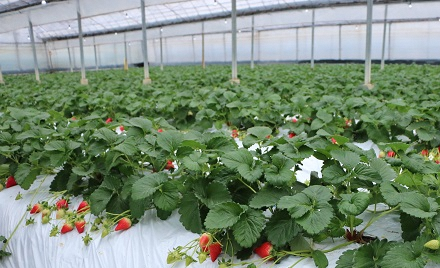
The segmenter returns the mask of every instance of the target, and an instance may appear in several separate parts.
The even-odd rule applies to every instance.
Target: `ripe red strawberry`
[[[270,139],[271,137],[270,133],[269,135],[266,136],[266,139]]]
[[[79,233],[83,233],[85,228],[85,225],[86,223],[84,219],[80,219],[80,220],[75,221],[75,226],[78,232]]]
[[[170,170],[168,169],[173,169],[174,168],[174,164],[173,164],[172,160],[168,160],[166,165],[165,169]]]
[[[61,229],[61,234],[64,234],[69,232],[73,230],[73,226],[72,223],[68,222],[65,222]]]
[[[38,213],[42,211],[42,205],[39,203],[38,203],[34,205],[30,211],[30,214],[34,214]]]
[[[293,118],[292,121],[293,123],[297,123],[298,122],[297,118]]]
[[[87,201],[83,200],[85,201],[82,201],[79,205],[77,209],[77,213],[81,213],[89,210],[90,208],[90,207]]]
[[[76,121],[77,119],[77,118],[73,116],[71,119],[72,121]]]
[[[110,117],[106,119],[105,123],[108,124],[112,122],[113,121],[111,117]]]
[[[60,209],[68,209],[68,203],[66,199],[62,198],[63,199],[58,200],[56,203],[57,208]]]
[[[212,245],[212,236],[208,233],[204,233],[200,236],[199,241],[199,245],[203,252],[204,252],[208,251],[208,247],[211,243]]]
[[[119,128],[122,133],[125,129],[123,125],[119,126]]]
[[[427,156],[425,157],[429,156],[429,151],[427,149],[423,149],[421,152],[422,157],[423,156]]]
[[[440,164],[440,160],[436,160],[434,161],[438,164]]]
[[[388,157],[394,157],[395,156],[395,152],[393,151],[388,151],[387,154]]]
[[[292,138],[296,136],[297,135],[293,132],[290,132],[289,134],[289,138]]]
[[[159,128],[161,129],[158,129],[158,132],[161,133],[163,132],[163,129]]]
[[[273,248],[272,244],[269,242],[264,242],[264,243],[255,249],[254,252],[260,256],[262,258],[266,258],[271,255],[271,252]]]
[[[125,217],[121,218],[123,219],[120,219],[116,227],[115,226],[115,231],[124,230],[126,230],[130,228],[132,224],[131,220],[129,218]]]
[[[7,189],[8,188],[12,187],[18,184],[16,183],[18,182],[16,182],[14,177],[13,176],[9,176],[7,180],[5,185]]]
[[[237,138],[238,136],[238,132],[235,128],[234,130],[233,128],[231,136],[234,138]]]
[[[213,263],[216,259],[217,259],[220,254],[222,250],[221,244],[219,242],[215,242],[208,246],[209,250],[210,257]]]
[[[331,140],[332,144],[337,144],[337,143],[336,139],[332,137]]]

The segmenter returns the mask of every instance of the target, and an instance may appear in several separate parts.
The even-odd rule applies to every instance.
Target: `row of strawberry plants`
[[[321,128],[334,135],[343,135],[358,142],[370,139],[376,142],[396,141],[403,136],[413,141],[418,141],[428,148],[434,148],[440,144],[438,106],[439,96],[433,93],[440,88],[438,66],[389,66],[385,71],[375,73],[374,80],[377,86],[372,90],[361,90],[362,66],[354,65],[341,66],[329,65],[319,65],[312,71],[305,65],[259,66],[255,71],[241,65],[240,74],[242,84],[238,86],[229,84],[229,69],[224,66],[209,66],[205,71],[194,67],[169,67],[165,73],[153,69],[152,76],[154,83],[150,86],[142,86],[138,78],[141,70],[93,72],[89,74],[91,86],[79,86],[75,75],[69,73],[47,74],[41,84],[35,84],[29,76],[7,77],[11,82],[1,88],[1,96],[5,101],[1,109],[5,110],[7,105],[15,107],[36,107],[40,110],[54,110],[63,114],[67,117],[95,114],[103,118],[108,116],[116,118],[146,116],[153,118],[160,117],[166,118],[177,129],[195,129],[201,131],[211,128],[213,124],[219,127],[226,123],[241,129],[245,129],[253,126],[268,126],[274,129],[283,126],[298,134],[305,132],[311,137]],[[286,117],[299,115],[300,124],[292,124]],[[351,122],[352,128],[346,128],[346,122]]]
[[[392,212],[400,213],[404,243],[377,240],[354,251],[345,252],[338,262],[339,267],[350,267],[359,262],[368,266],[395,267],[397,262],[403,266],[409,261],[419,268],[430,260],[438,263],[432,241],[424,248],[425,243],[440,236],[440,217],[438,212],[439,180],[440,166],[421,154],[418,143],[409,144],[400,142],[379,144],[382,150],[390,152],[386,158],[378,158],[374,150],[362,151],[345,137],[332,134],[323,129],[317,130],[313,136],[303,133],[298,135],[280,136],[272,128],[263,126],[252,127],[243,132],[231,132],[241,137],[244,148],[239,148],[228,130],[214,132],[178,131],[165,120],[140,117],[130,117],[105,121],[98,116],[65,119],[63,114],[53,111],[48,113],[32,109],[9,108],[1,118],[2,130],[0,134],[1,158],[1,171],[12,175],[22,188],[28,190],[38,175],[57,172],[50,187],[52,191],[73,195],[81,195],[90,203],[90,212],[98,216],[104,213],[127,216],[127,210],[133,223],[137,223],[147,209],[155,209],[159,218],[166,219],[177,209],[184,228],[196,233],[206,233],[211,241],[204,245],[192,242],[171,252],[167,262],[172,263],[183,259],[190,263],[196,261],[189,253],[192,248],[203,261],[209,253],[213,261],[220,252],[243,259],[249,258],[254,250],[265,258],[261,261],[280,261],[288,255],[313,258],[318,268],[327,266],[326,252],[314,248],[309,239],[318,242],[330,237],[344,237],[351,242],[364,242],[364,232],[377,218]],[[299,170],[303,160],[312,156],[324,161],[321,178],[312,173],[308,184],[296,181],[295,171]],[[361,230],[355,229],[363,222],[359,217],[370,204],[386,203],[390,210],[377,213]],[[229,258],[219,263],[225,267],[235,265]],[[437,157],[439,153],[432,150],[432,157]],[[255,265],[245,260],[242,264]]]

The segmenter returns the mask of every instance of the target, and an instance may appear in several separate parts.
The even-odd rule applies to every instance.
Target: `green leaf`
[[[56,141],[51,141],[44,146],[44,149],[47,151],[58,151],[65,152],[66,150],[66,142],[64,141],[54,140]]]
[[[93,173],[95,169],[96,168],[94,164],[90,164],[90,166],[89,167],[77,166],[76,166],[72,168],[72,172],[80,176],[87,176]]]
[[[154,192],[153,197],[153,201],[156,206],[160,209],[167,211],[171,211],[175,209],[177,206],[179,202],[180,196],[179,192],[175,184],[174,184],[170,181],[166,181],[168,182],[163,183],[159,189],[159,190]]]
[[[348,215],[351,215],[356,216],[360,214],[365,211],[365,210],[368,206],[370,202],[370,196],[368,193],[360,192],[356,192],[358,193],[345,194],[341,194],[342,200],[339,202],[338,207],[341,213]]]
[[[194,233],[201,233],[202,229],[202,224],[199,205],[197,198],[193,193],[189,193],[184,194],[182,198],[178,212],[180,215],[180,221],[185,228],[186,229]]]
[[[100,213],[104,210],[111,199],[113,195],[113,191],[103,187],[100,187],[97,189],[91,194],[90,199],[90,203],[91,211],[94,215],[98,215]]]
[[[400,212],[400,221],[402,232],[402,238],[406,241],[412,241],[416,239],[416,238],[420,236],[421,226],[423,222],[420,218],[414,217],[402,212],[401,214]],[[434,228],[436,227],[436,216],[433,220],[433,224]]]
[[[411,145],[401,142],[397,142],[393,143],[380,144],[378,145],[385,146],[391,148],[394,152],[403,151],[405,152],[410,146]]]
[[[331,206],[328,202],[331,199],[332,195],[329,189],[323,186],[314,185],[307,188],[300,193],[293,196],[286,196],[281,198],[278,204],[278,207],[283,209],[288,209],[292,217],[296,219],[298,224],[311,234],[316,234],[325,229],[331,221],[333,214],[333,210]]]
[[[253,208],[257,208],[268,207],[273,206],[277,204],[281,197],[286,196],[288,195],[288,191],[286,189],[282,188],[276,188],[269,185],[266,185],[259,191],[253,196],[249,203],[249,206]]]
[[[359,248],[357,252],[354,255],[354,263],[353,268],[364,268],[381,267],[381,263],[383,259],[386,254],[394,245],[394,243],[391,243],[386,240],[376,240]]]
[[[113,131],[107,128],[101,128],[97,130],[96,130],[92,136],[98,139],[101,139],[105,141],[109,144],[113,144],[117,142],[119,138],[117,134]]]
[[[421,268],[425,267],[426,263],[425,259],[424,259],[422,254],[422,250],[418,249],[414,247],[415,243],[413,242],[405,242],[404,244],[398,245],[394,247],[389,250],[381,263],[381,268],[397,268],[395,267],[404,268]]]
[[[166,180],[167,182],[168,176],[164,173],[152,173],[146,175],[140,179],[136,181],[133,185],[132,192],[132,198],[135,200],[146,198],[154,194],[160,187]]]
[[[372,169],[376,171],[384,181],[390,181],[394,180],[397,176],[396,172],[392,169],[390,165],[389,165],[384,161],[381,159],[377,158],[372,160],[371,160],[370,164]]]
[[[221,161],[223,162],[225,166],[231,169],[237,169],[240,165],[244,165],[251,166],[253,163],[253,157],[251,153],[246,149],[238,149],[240,150],[233,151],[225,154],[221,157]]]
[[[381,176],[377,173],[375,169],[372,168],[372,167],[362,163],[360,163],[355,167],[354,172],[354,173],[359,179],[364,180],[371,181],[376,183],[380,183],[382,181]]]
[[[268,240],[272,242],[273,245],[281,247],[290,241],[298,234],[301,229],[296,223],[295,219],[292,218],[286,210],[277,210],[271,217],[269,221],[267,222],[265,230],[267,234]]]
[[[415,173],[429,174],[436,173],[440,172],[440,167],[439,165],[432,162],[425,161],[425,159],[420,155],[416,155],[414,154],[410,156],[402,155],[401,154],[401,159],[403,164],[411,171]]]
[[[355,168],[358,163],[360,162],[360,158],[359,155],[353,152],[340,150],[332,150],[331,152],[331,156],[342,164],[345,168],[350,169],[350,170]]]
[[[181,161],[184,166],[190,170],[195,171],[202,171],[202,167],[209,161],[209,159],[207,155],[200,153],[202,152],[195,151],[188,156],[184,157]]]
[[[236,240],[241,246],[246,247],[251,247],[257,240],[261,235],[261,233],[265,225],[265,218],[262,211],[251,209],[250,208],[244,212],[240,217],[238,221],[234,224],[232,228],[234,236]]]
[[[321,119],[317,118],[313,120],[311,124],[311,130],[317,130],[322,128],[325,124]]]
[[[228,152],[233,151],[237,149],[237,145],[232,139],[224,137],[225,136],[219,136],[209,139],[209,140],[206,144],[206,149],[211,150],[217,150],[223,152]]]
[[[19,164],[17,170],[14,175],[16,181],[23,189],[28,190],[32,184],[35,180],[37,176],[41,174],[41,168],[39,168],[33,167],[28,164]]]
[[[314,152],[314,150],[309,147],[305,145],[304,145],[297,147],[295,145],[288,143],[284,144],[282,144],[278,146],[279,150],[285,155],[290,158],[295,159],[303,160],[303,159],[311,156]]]
[[[168,130],[158,134],[157,138],[157,142],[160,147],[166,151],[171,153],[177,150],[183,140],[183,134],[177,131],[172,130]]]
[[[136,143],[134,140],[135,139],[127,138],[125,141],[119,144],[113,148],[113,150],[118,151],[128,156],[132,156],[132,155],[136,154],[137,150]]]
[[[228,189],[224,184],[217,182],[213,182],[209,184],[208,185],[204,183],[202,184],[198,187],[196,187],[196,196],[209,208],[211,208],[221,203],[227,202],[232,200]]]
[[[322,170],[322,180],[328,183],[335,184],[333,185],[340,184],[350,177],[343,169],[339,164],[334,164],[332,165],[327,167]]]
[[[272,156],[272,165],[268,166],[265,170],[265,176],[268,182],[276,186],[282,186],[291,182],[294,178],[294,173],[291,169],[295,166],[295,162],[289,158],[286,157],[279,153]]]
[[[259,140],[263,140],[269,135],[271,135],[272,131],[271,129],[267,127],[258,126],[256,127],[252,127],[247,130],[247,133],[252,135],[256,137]]]
[[[394,182],[388,181],[386,181],[380,184],[380,191],[386,202],[391,206],[395,206],[401,202],[403,197],[402,193],[407,192],[407,189],[400,185]]]
[[[402,193],[401,210],[406,213],[412,216],[419,218],[429,218],[434,216],[437,214],[438,204],[434,198],[424,196],[424,194],[413,192]]]
[[[232,202],[222,203],[217,205],[210,210],[207,215],[205,221],[205,225],[207,229],[218,229],[231,227],[233,225],[239,220],[241,215],[244,211],[243,207],[236,203]]]
[[[144,133],[150,132],[152,128],[152,122],[148,119],[140,117],[134,117],[136,118],[132,118],[128,121],[131,126],[137,127],[143,130]]]
[[[318,250],[314,250],[312,253],[312,257],[316,266],[316,267],[321,268],[326,268],[328,265],[328,260],[326,256],[322,251]]]
[[[250,182],[254,182],[256,181],[262,176],[263,172],[263,168],[258,164],[257,164],[252,167],[253,166],[243,165],[245,164],[238,166],[237,170],[241,176],[245,179]]]
[[[354,262],[354,255],[356,252],[356,250],[345,250],[339,257],[339,258],[336,263],[337,264],[335,268],[353,268],[355,263]]]
[[[331,136],[336,140],[337,144],[342,145],[343,145],[349,142],[351,140],[346,137],[342,136],[334,135],[335,136]]]

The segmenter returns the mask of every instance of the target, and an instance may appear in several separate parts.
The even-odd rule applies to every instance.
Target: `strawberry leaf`
[[[234,236],[236,240],[241,246],[246,247],[251,247],[257,240],[260,236],[265,224],[265,218],[262,211],[256,210],[249,208],[241,215],[238,221],[234,224],[232,228]]]
[[[331,206],[328,202],[331,199],[332,195],[329,189],[323,186],[314,185],[307,188],[300,193],[293,196],[286,196],[281,198],[278,204],[278,207],[289,211],[291,216],[296,219],[298,224],[302,226],[309,234],[316,234],[322,231],[330,223],[333,216],[333,210]]]
[[[400,244],[395,246],[388,251],[384,257],[381,263],[381,268],[393,268],[397,267],[402,268],[421,268],[425,267],[426,261],[422,254],[423,250],[423,245],[419,242],[422,241],[426,242],[429,240],[422,238],[418,238],[419,241],[409,242],[405,242],[404,244]]]
[[[248,150],[244,149],[238,149],[240,150],[233,151],[229,153],[224,154],[221,159],[225,166],[231,169],[235,169],[239,172],[241,176],[250,182],[255,182],[263,173],[263,168],[259,165],[254,165],[254,160],[252,154]]]
[[[160,187],[163,183],[167,181],[168,177],[165,173],[151,173],[153,174],[148,174],[143,177],[135,182],[133,185],[132,192],[132,198],[135,200],[141,199],[149,197],[155,193]]]
[[[96,130],[92,136],[93,137],[106,141],[108,144],[112,144],[117,143],[117,142],[120,138],[115,132],[107,128],[101,128],[97,130]]]
[[[183,140],[183,134],[177,131],[172,130],[168,130],[161,133],[158,133],[157,140],[157,144],[163,149],[168,152],[172,153],[178,149]]]
[[[206,144],[206,149],[211,150],[217,150],[223,152],[230,152],[237,149],[237,144],[232,140],[223,136],[219,136],[209,139],[209,140]]]
[[[265,207],[274,206],[277,204],[281,197],[288,195],[288,191],[286,189],[282,188],[276,188],[272,186],[268,185],[265,185],[264,187],[253,196],[249,204],[250,207],[255,208],[260,208]]]
[[[194,194],[190,193],[186,193],[182,198],[180,205],[180,207],[178,211],[180,215],[180,221],[185,228],[190,231],[196,233],[202,233],[202,223],[200,213],[199,203],[197,198]]]
[[[425,159],[420,155],[410,155],[412,156],[401,155],[402,163],[411,171],[415,173],[430,174],[436,173],[440,172],[440,165],[434,163],[429,161],[425,161]]]
[[[342,200],[339,202],[338,207],[340,212],[347,215],[351,215],[356,216],[364,212],[370,203],[370,196],[368,193],[360,192],[356,192],[358,193],[345,194],[341,194]]]
[[[195,171],[202,171],[202,170],[205,165],[209,160],[208,156],[197,151],[194,151],[189,155],[183,158],[182,159],[181,161],[184,166],[190,170]]]
[[[336,265],[337,264],[335,268],[353,268],[355,264],[354,259],[354,255],[356,252],[356,250],[346,250],[340,255],[338,260],[336,261]]]
[[[338,164],[333,164],[333,165],[326,167],[322,170],[322,180],[329,183],[334,184],[339,184],[343,182],[350,177],[350,175],[346,173],[342,167]]]
[[[140,117],[134,117],[136,118],[132,118],[128,121],[130,125],[141,129],[143,130],[144,134],[150,132],[152,128],[152,122],[148,119]]]
[[[394,180],[397,176],[396,172],[392,169],[390,165],[389,165],[384,161],[381,159],[377,158],[372,160],[371,159],[370,165],[373,170],[377,171],[377,172],[383,180],[384,181],[390,181]]]
[[[171,181],[167,181],[160,186],[160,190],[154,192],[153,197],[153,201],[156,206],[161,209],[167,211],[171,211],[178,207],[177,206],[179,202],[180,196],[179,192],[175,184],[174,185]]]
[[[391,206],[395,206],[401,202],[403,197],[402,193],[407,192],[408,190],[402,186],[394,182],[388,181],[386,181],[380,184],[380,191],[386,202]]]
[[[268,222],[267,222],[265,231],[267,234],[268,240],[272,242],[273,245],[281,247],[293,239],[297,235],[300,230],[300,228],[296,223],[295,219],[292,218],[286,210],[277,210],[272,216]]]
[[[15,179],[16,181],[23,189],[28,190],[32,184],[35,180],[37,176],[41,174],[41,168],[37,168],[33,167],[28,164],[19,164],[17,170],[15,174]]]
[[[243,207],[236,203],[232,202],[228,202],[219,204],[212,208],[208,213],[205,220],[205,225],[207,229],[212,229],[227,228],[232,226],[239,220],[241,215],[245,210]]]
[[[316,267],[321,268],[326,268],[328,265],[328,260],[326,256],[322,251],[318,250],[314,250],[312,253],[312,257],[316,266]]]
[[[266,127],[256,126],[258,127],[252,127],[247,130],[247,133],[254,136],[255,137],[259,140],[263,140],[269,135],[273,132],[272,131],[270,128]]]
[[[230,201],[232,201],[231,196],[228,189],[224,184],[217,182],[213,182],[209,184],[202,183],[198,184],[195,188],[195,195],[209,208],[211,208],[218,204]]]
[[[312,149],[305,145],[301,145],[297,147],[296,145],[289,143],[285,143],[287,144],[283,144],[279,145],[278,149],[286,156],[295,160],[301,160],[308,157],[312,156],[314,152],[313,149]]]
[[[389,242],[385,239],[386,240],[376,240],[359,248],[354,255],[354,263],[353,268],[370,267],[381,267],[381,263],[383,259],[386,254],[395,244],[391,242]]]
[[[358,163],[360,162],[360,158],[359,155],[353,152],[340,150],[332,150],[331,152],[331,156],[338,161],[346,168],[351,170],[355,168]]]
[[[419,218],[429,218],[434,216],[437,214],[437,210],[439,206],[435,199],[430,197],[426,197],[426,196],[420,193],[412,192],[402,193],[401,210],[406,213],[412,216]]]
[[[405,213],[400,213],[400,221],[402,232],[402,238],[406,241],[412,241],[416,239],[420,234],[422,220],[419,218],[411,216]],[[436,228],[436,216],[433,220],[433,227]]]
[[[281,154],[276,154],[272,156],[272,165],[268,166],[265,170],[265,176],[268,182],[276,186],[280,186],[285,185],[290,183],[288,182],[292,182],[295,180],[294,173],[291,169],[297,164],[291,159],[286,157]]]
[[[128,138],[113,148],[113,150],[118,151],[128,156],[132,156],[133,155],[138,151],[136,144],[136,143],[133,138]]]
[[[100,213],[104,210],[111,199],[114,192],[107,188],[103,187],[100,187],[97,189],[91,194],[90,199],[90,203],[91,211],[94,215],[98,215]]]

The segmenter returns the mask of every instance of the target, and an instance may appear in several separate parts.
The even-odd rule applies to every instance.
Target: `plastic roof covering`
[[[77,12],[77,0],[59,1],[53,1],[47,0],[48,4],[42,6],[40,0],[0,0],[0,10],[7,8],[14,10],[0,14],[0,40],[12,40],[18,43],[28,43],[28,21],[31,20],[34,26],[34,33],[37,42],[77,37],[78,33]],[[139,29],[141,25],[141,19],[140,0],[95,0],[91,1],[80,0],[80,5],[82,20],[82,27],[84,36]],[[198,21],[214,18],[229,17],[231,12],[231,0],[146,0],[146,18],[148,27],[156,27],[179,23]],[[361,3],[365,5],[366,0],[237,0],[237,8],[238,14],[254,13],[296,8],[304,8],[308,6],[319,6],[337,4]],[[416,18],[426,17],[426,9],[416,16]],[[31,7],[15,10],[18,7],[27,5]],[[440,18],[440,9],[436,13]],[[11,38],[2,38],[6,34]],[[384,2],[397,2],[395,1],[380,1]],[[364,13],[360,19],[364,20]],[[429,16],[437,16],[430,13]],[[435,12],[431,9],[429,13]]]

